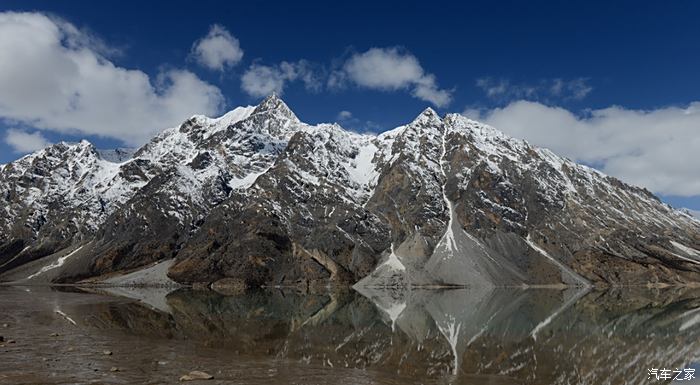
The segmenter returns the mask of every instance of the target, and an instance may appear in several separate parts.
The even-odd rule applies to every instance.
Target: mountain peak
[[[56,143],[49,145],[44,149],[50,151],[55,151],[63,153],[66,152],[81,152],[87,149],[89,151],[94,151],[95,149],[92,143],[85,139],[83,139],[77,142],[60,141]]]
[[[297,117],[293,112],[282,99],[278,97],[276,93],[273,93],[267,97],[259,104],[255,108],[252,114],[267,113],[277,113],[295,121],[300,121]]]
[[[412,123],[421,123],[425,124],[434,123],[441,123],[442,119],[440,117],[437,112],[430,107],[427,107],[414,119]]]

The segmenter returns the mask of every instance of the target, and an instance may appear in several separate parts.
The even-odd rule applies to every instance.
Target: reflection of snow
[[[477,339],[488,329],[490,325],[492,320],[500,313],[500,310],[498,310],[487,320],[479,331],[467,342],[466,346],[469,346]]]
[[[395,322],[406,307],[406,302],[398,304],[392,304],[387,308],[379,306],[378,305],[379,309],[388,315],[391,321],[391,327],[393,333],[395,330]]]
[[[461,323],[457,324],[455,319],[452,315],[445,314],[445,316],[448,320],[446,325],[437,324],[439,331],[444,335],[448,342],[451,348],[454,359],[453,374],[457,374],[459,364],[457,348],[457,344],[460,331],[461,327]]]
[[[57,309],[56,307],[55,312],[60,315],[72,324],[76,326],[77,326],[77,323],[70,317],[65,313],[58,308]]]
[[[692,317],[684,322],[683,322],[679,328],[679,331],[683,331],[699,323],[700,323],[700,314],[697,314]],[[696,308],[688,311],[684,313],[679,317],[682,318],[690,314],[700,311],[700,308]]]
[[[57,268],[63,265],[67,259],[77,252],[83,247],[81,246],[77,248],[77,249],[62,257],[58,258],[58,260],[51,264],[43,267],[37,272],[27,277],[27,279],[31,279],[50,270]]]
[[[530,335],[536,340],[537,335],[539,332],[541,330],[554,320],[558,315],[564,311],[570,306],[576,302],[588,292],[588,290],[583,290],[574,295],[567,301],[558,309],[544,320],[537,325],[532,331]]]

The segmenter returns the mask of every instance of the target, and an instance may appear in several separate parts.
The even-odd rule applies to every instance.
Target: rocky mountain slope
[[[363,286],[432,285],[509,286],[617,284],[687,284],[700,282],[700,222],[662,203],[648,191],[624,183],[457,114],[441,117],[429,108],[410,123],[378,135],[360,135],[333,124],[308,125],[300,121],[282,100],[273,95],[254,107],[240,107],[219,118],[192,117],[178,127],[165,130],[124,161],[127,151],[104,153],[85,141],[77,144],[60,143],[0,167],[0,191],[5,208],[0,215],[0,280],[69,282],[136,270],[160,260],[175,259],[167,275],[186,284],[224,280],[237,286],[355,284]]]

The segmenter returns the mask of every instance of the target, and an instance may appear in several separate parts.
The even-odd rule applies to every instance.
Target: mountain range
[[[99,150],[89,142],[58,143],[0,167],[0,194],[4,204],[0,216],[0,280],[27,283],[95,282],[159,267],[172,281],[183,284],[226,284],[243,287],[352,285],[367,287],[423,286],[512,286],[691,285],[700,283],[700,222],[687,213],[673,209],[644,188],[636,187],[455,113],[440,116],[429,107],[409,123],[380,134],[358,134],[335,124],[310,125],[301,121],[279,97],[272,95],[256,106],[239,107],[216,119],[198,115],[162,132],[138,149]]]

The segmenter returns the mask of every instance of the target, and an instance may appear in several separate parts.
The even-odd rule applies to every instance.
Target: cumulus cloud
[[[35,132],[31,133],[17,129],[8,129],[5,134],[5,142],[13,148],[15,152],[24,153],[32,152],[46,147],[52,144],[39,132]]]
[[[239,40],[234,37],[226,28],[217,24],[213,24],[206,36],[195,42],[192,48],[191,57],[195,59],[199,64],[209,69],[219,71],[223,71],[228,67],[234,66],[240,62],[244,53],[240,46]]]
[[[282,94],[287,83],[293,81],[302,81],[307,90],[315,92],[319,91],[322,86],[319,73],[322,71],[318,68],[315,68],[311,63],[305,60],[300,60],[296,62],[288,62],[284,61],[277,65],[270,66],[257,63],[253,63],[246,71],[241,78],[241,88],[249,95],[257,98],[264,97],[273,93]]]
[[[162,128],[175,125],[194,113],[214,114],[220,111],[224,99],[219,89],[203,81],[191,72],[180,70],[166,70],[153,79],[141,71],[119,67],[104,56],[105,46],[94,44],[95,40],[81,32],[71,24],[39,13],[19,13],[5,12],[0,15],[0,118],[13,122],[20,122],[35,128],[82,135],[97,135],[119,139],[130,145],[141,144]]]
[[[342,88],[348,81],[360,87],[384,91],[410,90],[411,94],[415,97],[441,107],[448,105],[452,99],[452,90],[439,89],[435,76],[431,73],[426,73],[415,56],[396,47],[389,48],[372,48],[365,52],[352,55],[342,66],[339,70],[333,72],[328,81],[329,88]]]
[[[343,110],[339,112],[337,116],[337,120],[341,121],[350,119],[354,116],[353,115],[350,111],[344,110]]]
[[[503,107],[485,111],[467,110],[466,115],[483,121],[515,137],[523,138],[536,145],[545,147],[574,160],[595,166],[604,172],[636,185],[644,186],[657,193],[668,195],[691,196],[700,195],[700,120],[700,102],[694,102],[682,107],[668,107],[649,110],[635,110],[615,106],[607,108],[587,111],[583,116],[559,107],[553,107],[537,102],[520,100]]]
[[[556,99],[573,100],[582,100],[593,90],[592,86],[588,84],[588,79],[584,78],[578,78],[567,80],[559,78],[541,80],[535,83],[513,83],[507,79],[496,79],[489,77],[476,79],[476,86],[484,91],[487,97],[495,100],[506,101],[510,101],[516,99],[523,99],[543,101]]]

